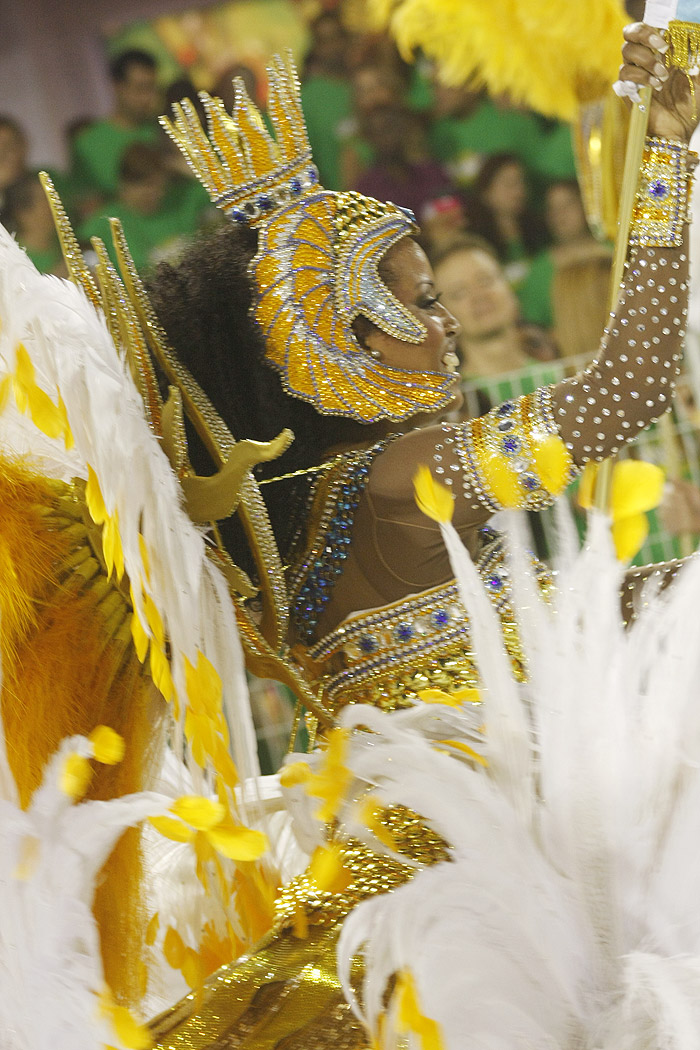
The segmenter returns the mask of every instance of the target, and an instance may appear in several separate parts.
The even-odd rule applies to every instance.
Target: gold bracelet
[[[633,210],[629,241],[630,245],[649,247],[680,247],[683,242],[683,226],[690,221],[689,213],[693,172],[698,156],[683,142],[661,138],[651,137],[646,140],[637,193]]]

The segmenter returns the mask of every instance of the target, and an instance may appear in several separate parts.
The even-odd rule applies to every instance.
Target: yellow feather
[[[414,476],[414,489],[416,502],[420,510],[430,518],[438,523],[451,521],[454,508],[454,499],[449,489],[434,480],[428,467],[422,464]]]
[[[662,497],[665,478],[664,471],[654,464],[642,461],[622,460],[614,467],[611,497],[611,515],[614,521],[650,510],[659,505]]]
[[[641,513],[625,517],[613,523],[611,529],[617,557],[621,562],[630,562],[640,549],[646,539],[649,532],[649,525],[646,516]]]
[[[437,63],[442,77],[447,83],[486,86],[493,95],[507,93],[516,101],[548,115],[571,121],[579,104],[603,97],[617,76],[625,15],[622,0],[589,0],[585,3],[563,3],[559,0],[394,0],[370,0],[369,9],[381,25],[389,25],[403,54],[409,56],[418,48]]]

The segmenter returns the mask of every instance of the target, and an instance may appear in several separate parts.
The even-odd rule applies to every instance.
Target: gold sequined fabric
[[[277,936],[256,952],[221,970],[206,984],[199,1001],[194,993],[153,1022],[151,1031],[159,1046],[166,1050],[326,1050],[369,1050],[370,1044],[366,1031],[345,1001],[336,976],[336,946],[340,922],[326,928],[311,929],[305,938],[299,940],[290,931]],[[359,967],[353,976],[359,982]]]

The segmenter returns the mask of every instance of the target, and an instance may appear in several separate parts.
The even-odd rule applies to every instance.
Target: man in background
[[[160,107],[160,95],[157,82],[157,65],[155,59],[146,52],[132,48],[115,57],[110,66],[110,74],[114,88],[114,108],[110,117],[93,122],[76,137],[73,145],[72,172],[76,194],[80,197],[83,214],[92,211],[102,201],[115,197],[118,189],[120,164],[125,150],[135,143],[158,144],[159,132],[156,120]]]

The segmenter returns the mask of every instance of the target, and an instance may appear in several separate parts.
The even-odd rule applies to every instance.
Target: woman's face
[[[483,193],[483,198],[487,204],[494,212],[511,215],[519,215],[523,210],[527,202],[527,187],[522,166],[516,162],[505,164],[495,172]]]
[[[387,283],[395,297],[426,327],[427,335],[421,344],[411,344],[393,337],[374,327],[364,340],[367,349],[378,352],[383,364],[400,369],[424,372],[428,371],[454,373],[456,380],[459,375],[459,362],[456,351],[459,323],[437,298],[432,269],[424,252],[416,242],[409,238],[405,238],[392,247],[386,256]]]
[[[580,195],[574,188],[564,185],[554,185],[547,191],[545,206],[545,216],[548,227],[556,243],[566,243],[577,239],[588,233],[586,218]]]
[[[462,330],[464,342],[484,339],[511,326],[517,318],[517,300],[505,277],[500,264],[485,251],[477,247],[469,247],[451,254],[436,268],[436,281],[445,305],[457,318]]]

